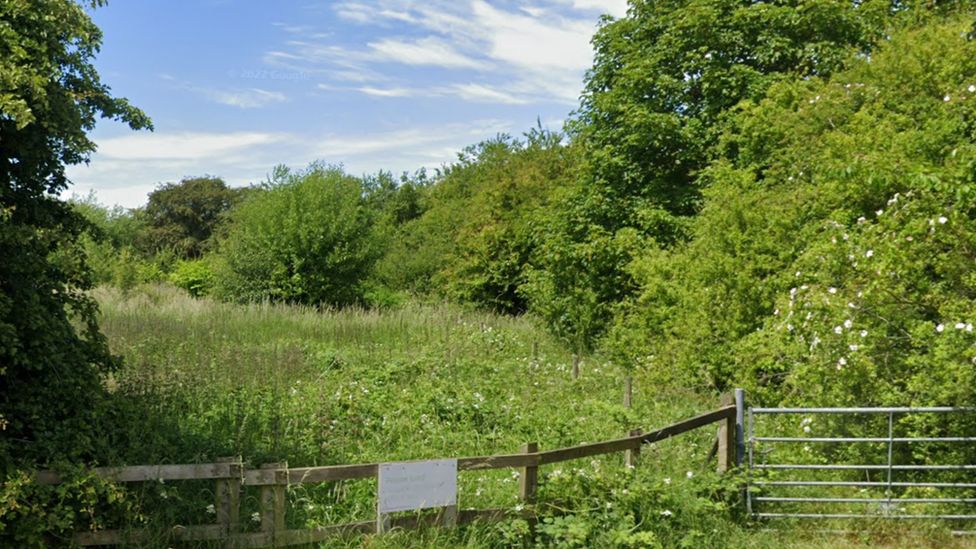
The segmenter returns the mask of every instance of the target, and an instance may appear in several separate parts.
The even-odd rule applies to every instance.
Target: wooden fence
[[[135,466],[93,469],[97,476],[118,483],[187,480],[214,480],[216,524],[170,528],[167,536],[174,541],[224,541],[231,547],[276,547],[326,541],[335,536],[377,531],[377,520],[366,521],[299,530],[285,528],[286,489],[289,485],[319,483],[356,479],[377,478],[379,463],[292,468],[283,463],[266,464],[257,469],[245,469],[240,457],[208,464]],[[714,450],[717,454],[719,472],[725,472],[737,463],[737,437],[742,429],[736,424],[737,408],[728,398],[719,409],[646,433],[639,429],[622,438],[540,452],[536,443],[525,444],[520,453],[514,454],[457,458],[458,471],[512,468],[519,470],[519,498],[527,504],[535,501],[539,466],[605,454],[624,452],[627,464],[635,465],[642,445],[656,442],[715,423],[721,423]],[[462,524],[478,521],[497,521],[513,515],[510,509],[459,510],[454,507],[437,515],[392,517],[380,527],[381,531],[390,527],[413,528],[425,524]],[[74,543],[84,546],[134,544],[160,533],[143,530],[103,530],[75,534]],[[241,528],[240,503],[242,486],[260,487],[260,532],[244,533]],[[58,484],[62,480],[54,471],[40,471],[35,477],[37,484]]]

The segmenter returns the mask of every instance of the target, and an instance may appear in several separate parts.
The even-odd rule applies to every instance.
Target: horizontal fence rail
[[[268,464],[256,469],[247,469],[239,456],[210,464],[160,465],[94,468],[90,471],[100,478],[119,483],[190,480],[212,480],[217,482],[215,510],[217,524],[173,527],[164,534],[174,541],[225,541],[233,547],[282,546],[322,542],[336,536],[376,532],[378,527],[376,520],[326,526],[303,530],[286,529],[285,524],[285,490],[289,485],[310,484],[348,480],[377,478],[381,463],[288,468],[287,464]],[[539,466],[600,455],[625,452],[627,465],[634,465],[642,445],[657,442],[716,423],[721,423],[717,446],[726,450],[718,453],[718,470],[724,473],[738,460],[734,450],[741,445],[736,438],[742,430],[735,420],[743,414],[734,403],[651,432],[635,430],[627,437],[550,450],[540,451],[535,443],[525,444],[522,453],[457,458],[458,472],[510,468],[519,469],[519,499],[527,503],[534,502]],[[409,528],[438,524],[465,524],[477,521],[495,521],[516,515],[528,516],[526,511],[516,512],[508,509],[460,510],[443,508],[439,514],[391,517],[384,520],[381,531],[391,528]],[[72,540],[79,545],[110,545],[139,543],[158,533],[145,530],[103,530],[76,534]],[[248,486],[260,487],[260,532],[243,534],[240,516],[241,488]],[[55,471],[38,471],[34,478],[37,484],[52,485],[62,483],[62,477]]]
[[[952,495],[948,494],[935,497],[896,496],[895,490],[926,489],[937,490],[976,490],[976,481],[968,472],[976,470],[976,463],[895,463],[895,444],[931,443],[954,445],[976,442],[976,436],[894,436],[896,415],[923,414],[973,414],[976,407],[936,407],[824,408],[812,407],[807,408],[750,408],[748,423],[748,486],[746,500],[748,512],[757,519],[871,519],[976,521],[975,513],[947,511],[955,506],[976,504],[976,494]],[[782,415],[780,414],[874,415],[887,416],[887,436],[756,436],[756,415]],[[767,463],[766,459],[772,448],[762,453],[762,462],[757,462],[757,445],[774,446],[778,444],[794,445],[810,443],[845,445],[862,444],[882,444],[886,446],[885,463]],[[768,490],[777,488],[852,488],[884,490],[883,497],[807,494],[769,495]],[[771,473],[791,472],[863,472],[868,480],[853,480],[768,477]],[[960,482],[949,482],[950,478],[914,480],[895,480],[896,473],[914,473],[921,475],[930,472],[967,473],[967,477]],[[835,505],[876,507],[878,512],[837,512]],[[820,506],[825,512],[796,511],[795,506]],[[976,531],[956,530],[955,535],[971,535]],[[871,480],[871,473],[879,473],[884,479]],[[790,506],[781,512],[776,506]],[[755,507],[773,507],[772,511]],[[806,420],[800,425],[807,425],[813,420]]]

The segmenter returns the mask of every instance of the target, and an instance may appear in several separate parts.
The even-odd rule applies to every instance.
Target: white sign
[[[378,479],[378,513],[385,513],[439,507],[453,506],[457,504],[457,458],[431,461],[390,463],[379,464]]]

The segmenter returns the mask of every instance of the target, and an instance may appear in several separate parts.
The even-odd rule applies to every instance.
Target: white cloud
[[[68,176],[74,183],[70,191],[82,195],[96,189],[100,202],[134,208],[145,203],[147,194],[159,183],[177,181],[184,177],[209,174],[224,178],[229,184],[237,186],[263,181],[275,165],[283,163],[295,167],[303,167],[315,160],[341,164],[352,174],[374,173],[381,168],[397,173],[425,167],[431,169],[453,161],[460,150],[471,143],[513,130],[513,124],[505,120],[486,119],[463,123],[392,128],[385,131],[355,134],[298,135],[256,132],[203,133],[183,132],[133,133],[115,137],[96,138],[99,147],[90,164],[69,167]]]
[[[528,103],[526,99],[515,96],[502,90],[479,84],[470,83],[468,84],[458,84],[451,87],[455,94],[468,101],[509,104],[515,105]]]
[[[584,72],[592,63],[591,36],[596,29],[599,12],[620,16],[626,14],[627,0],[533,0],[500,4],[479,0],[355,0],[335,3],[331,7],[338,17],[352,24],[368,28],[362,33],[372,38],[360,44],[338,44],[302,37],[289,43],[290,66],[311,67],[331,81],[386,82],[385,86],[371,85],[345,89],[378,97],[433,97],[454,96],[466,101],[514,104],[557,102],[568,105],[577,104]],[[442,67],[448,71],[438,75],[438,81],[419,83],[426,75],[395,70],[396,65]],[[279,50],[265,59],[273,63],[285,61]]]
[[[246,109],[263,107],[275,103],[283,102],[288,99],[283,93],[265,90],[258,88],[249,88],[242,90],[229,90],[207,89],[201,90],[205,95],[215,102],[226,105]]]
[[[136,133],[126,136],[98,140],[98,154],[101,158],[120,160],[198,160],[240,151],[250,148],[282,141],[285,137],[280,135],[258,132],[208,133]]]
[[[458,52],[449,43],[434,37],[428,37],[412,42],[390,39],[369,43],[368,47],[376,54],[373,58],[379,61],[386,61],[403,63],[409,65],[425,65],[454,68],[482,69],[488,67],[485,63],[477,61]]]
[[[568,0],[572,5],[576,9],[594,10],[609,14],[614,17],[619,18],[625,16],[627,11],[627,0]]]

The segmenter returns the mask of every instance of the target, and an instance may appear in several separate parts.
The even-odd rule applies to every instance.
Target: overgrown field
[[[536,440],[543,449],[619,437],[634,427],[650,429],[717,407],[718,397],[641,383],[641,372],[635,372],[634,405],[629,410],[622,405],[623,370],[594,356],[584,357],[579,381],[571,380],[571,353],[528,318],[490,315],[445,304],[413,304],[387,311],[344,310],[340,312],[270,304],[241,306],[194,299],[169,286],[150,286],[124,293],[104,288],[98,291],[103,327],[114,352],[124,355],[126,367],[111,380],[124,427],[115,444],[118,460],[129,464],[206,462],[222,456],[241,455],[252,465],[286,460],[293,467],[517,452],[522,443]],[[546,466],[541,471],[539,512],[544,519],[533,534],[522,520],[453,531],[435,530],[344,540],[352,546],[509,546],[514,545],[664,547],[896,545],[903,532],[865,534],[864,539],[806,536],[803,542],[746,523],[736,502],[736,478],[719,479],[706,459],[714,432],[706,429],[646,448],[636,470],[626,469],[619,455]],[[375,485],[367,480],[289,489],[289,526],[306,527],[373,518]],[[168,483],[143,489],[130,497],[129,527],[145,523],[208,523],[212,484]],[[462,508],[517,507],[517,481],[510,470],[460,473],[459,501]],[[942,546],[953,542],[935,530],[922,529],[922,538],[905,539],[901,544]],[[244,519],[257,510],[257,493],[244,493]]]

